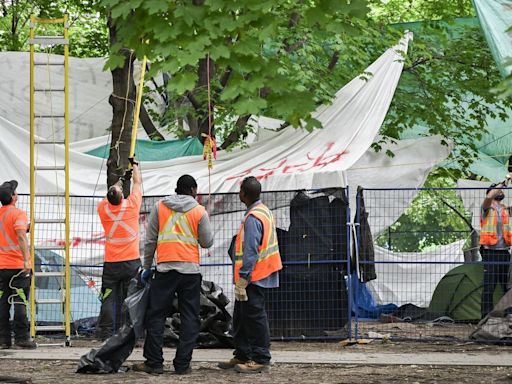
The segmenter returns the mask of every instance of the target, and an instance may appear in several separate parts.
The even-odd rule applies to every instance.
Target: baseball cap
[[[3,204],[8,204],[11,202],[12,196],[13,196],[18,185],[18,182],[15,180],[10,180],[12,181],[7,181],[0,185],[0,202]]]

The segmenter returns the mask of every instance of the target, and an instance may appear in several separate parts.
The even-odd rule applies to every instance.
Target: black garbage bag
[[[201,322],[200,329],[200,333],[196,343],[197,347],[209,348],[220,347],[233,347],[232,337],[229,332],[231,328],[232,321],[232,317],[226,309],[229,300],[223,292],[222,288],[213,282],[203,280],[201,286],[200,309],[200,318]],[[171,315],[166,320],[164,335],[164,345],[172,347],[177,345],[179,338],[179,333],[181,322],[178,310],[178,301],[176,298],[173,302]]]
[[[144,319],[149,297],[150,282],[143,287],[137,279],[133,278],[130,283],[128,290],[128,295],[123,304],[123,313],[128,314],[126,322],[119,330],[116,334],[109,338],[98,350],[93,349],[81,357],[77,369],[76,373],[116,373],[124,362],[132,352],[137,339],[143,335],[144,329]]]

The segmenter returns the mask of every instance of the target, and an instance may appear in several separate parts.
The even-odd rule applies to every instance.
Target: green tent
[[[199,139],[194,137],[181,140],[153,141],[147,140],[136,140],[135,155],[138,160],[145,161],[159,161],[172,159],[181,157],[199,155],[203,154],[203,147]],[[110,143],[91,150],[85,153],[98,157],[107,158],[109,155]]]
[[[431,300],[428,311],[440,315],[448,316],[456,321],[479,321],[481,318],[481,298],[483,286],[483,264],[463,264],[449,271],[440,281],[436,287]],[[496,304],[503,295],[502,289],[498,286],[494,293],[494,304]]]

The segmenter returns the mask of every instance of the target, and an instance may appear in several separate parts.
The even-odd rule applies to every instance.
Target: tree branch
[[[246,129],[245,128],[251,116],[252,115],[249,115],[239,116],[235,124],[234,128],[223,143],[221,147],[221,149],[225,149],[227,148],[231,145],[236,142],[246,133]]]
[[[222,87],[225,87],[230,78],[232,73],[232,69],[230,68],[228,68],[223,74],[220,80],[220,83]]]
[[[139,118],[142,124],[144,129],[148,136],[152,141],[165,141],[165,137],[161,134],[153,123],[151,118],[148,113],[143,103],[141,103],[141,106]]]
[[[194,109],[198,110],[201,108],[201,104],[198,101],[194,96],[192,93],[193,92],[188,91],[186,94],[187,97],[190,102],[194,108]]]

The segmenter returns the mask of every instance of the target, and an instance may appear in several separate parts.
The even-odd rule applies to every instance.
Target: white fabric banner
[[[209,179],[207,164],[200,156],[189,157],[159,162],[147,162],[142,164],[145,187],[152,194],[167,194],[174,190],[177,178],[186,172],[197,179],[200,193],[207,193],[210,179],[212,193],[239,191],[239,183],[245,176],[252,175],[259,178],[265,191],[339,187],[346,185],[346,171],[366,152],[383,122],[390,104],[403,67],[403,61],[399,51],[406,51],[410,33],[398,45],[388,50],[364,71],[374,74],[367,80],[355,78],[337,93],[332,105],[320,107],[313,115],[323,123],[323,129],[317,129],[310,133],[302,129],[286,128],[270,139],[261,141],[246,149],[226,153],[220,152]],[[19,192],[28,192],[28,162],[29,145],[28,134],[2,117],[0,125],[3,136],[0,157],[8,167],[4,167],[0,174],[2,179],[18,178],[20,182]],[[70,150],[70,166],[71,172],[70,189],[73,194],[82,195],[104,194],[106,190],[105,182],[97,183],[98,175],[106,175],[104,160]],[[55,155],[49,146],[38,146],[38,165],[50,165],[62,163],[63,157],[62,147]],[[42,176],[37,183],[38,191],[55,191],[55,174],[48,177]],[[57,182],[62,185],[64,177],[59,177]]]

